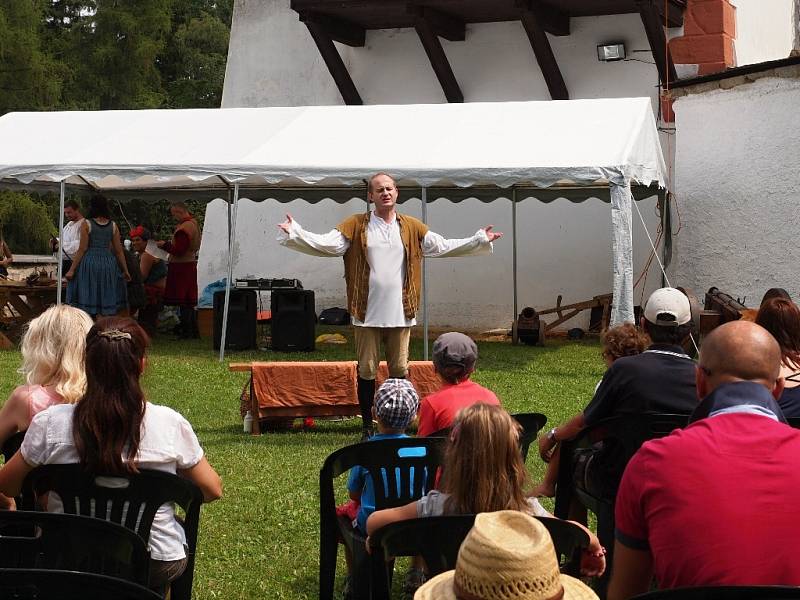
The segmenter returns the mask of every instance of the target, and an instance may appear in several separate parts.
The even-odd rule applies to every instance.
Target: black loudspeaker
[[[315,323],[316,319],[314,294],[313,290],[289,289],[274,289],[271,295],[271,329],[272,349],[278,351],[315,351]]]
[[[240,350],[255,349],[257,345],[257,292],[250,290],[241,290],[231,289],[230,294],[226,338],[226,350]],[[224,291],[214,292],[213,301],[213,349],[220,350],[225,296]]]

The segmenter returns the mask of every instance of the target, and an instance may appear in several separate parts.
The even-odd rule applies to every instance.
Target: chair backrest
[[[25,488],[31,489],[36,499],[49,492],[57,493],[63,505],[63,512],[112,521],[133,530],[147,543],[152,522],[158,508],[165,504],[174,503],[184,510],[183,526],[188,548],[186,569],[181,577],[172,583],[172,600],[189,600],[193,576],[194,556],[197,540],[202,493],[196,485],[186,479],[164,472],[142,469],[138,474],[127,476],[113,476],[114,480],[121,481],[125,487],[107,487],[113,484],[85,471],[80,464],[44,465],[31,471],[26,479]]]
[[[800,417],[787,417],[786,419],[789,425],[794,428],[799,429],[800,429]]]
[[[1,511],[0,516],[0,568],[44,568],[88,572],[112,576],[144,585],[148,583],[149,555],[145,542],[134,532],[120,525],[103,520],[67,514],[19,511]]]
[[[620,476],[629,460],[646,441],[662,437],[677,429],[684,428],[688,424],[689,415],[659,413],[622,415],[602,420],[590,427],[586,427],[572,440],[567,440],[562,443],[555,508],[556,517],[566,518],[571,498],[572,480],[572,455],[576,449],[588,447],[597,442],[614,440],[618,445],[617,457],[621,463],[617,466]]]
[[[370,543],[374,553],[382,550],[384,561],[392,557],[421,555],[424,559],[430,577],[455,568],[459,547],[474,524],[475,514],[417,518],[392,523],[376,531],[370,538]]]
[[[521,425],[520,439],[519,442],[523,460],[526,461],[530,444],[536,439],[540,430],[544,427],[547,422],[547,417],[540,413],[518,413],[510,415]]]
[[[518,413],[510,415],[519,423],[521,429],[519,442],[523,460],[526,461],[530,444],[536,439],[540,430],[544,427],[547,422],[547,417],[540,413]],[[449,437],[452,428],[448,427],[432,433],[429,437]]]
[[[580,566],[582,549],[588,548],[590,541],[588,533],[574,523],[556,518],[544,517],[536,517],[546,527],[550,535],[563,572],[576,577],[580,577]]]
[[[621,444],[627,456],[626,462],[636,453],[643,443],[649,440],[664,437],[676,429],[684,428],[688,423],[689,415],[658,413],[647,413],[643,414],[627,414],[601,420],[593,426],[585,429],[575,437],[575,447],[585,447],[599,441],[615,440]]]
[[[384,439],[364,442],[339,449],[327,457],[320,472],[320,501],[321,519],[335,521],[335,506],[334,479],[356,466],[360,466],[368,470],[372,478],[375,495],[376,510],[400,506],[420,498],[433,488],[437,471],[441,465],[445,440],[441,438],[426,437],[422,438],[404,438]]]
[[[111,597],[115,600],[163,600],[162,596],[147,588],[132,582],[104,575],[71,571],[42,569],[0,569],[0,599],[29,600],[107,600]]]
[[[635,596],[633,600],[784,600],[800,598],[800,587],[782,586],[721,586],[719,587],[707,587],[677,588],[669,590],[660,590]]]
[[[380,548],[384,560],[398,556],[413,556],[420,555],[424,558],[430,577],[455,568],[459,547],[474,524],[475,514],[418,518],[392,523],[376,531],[369,539],[374,552]],[[584,530],[572,523],[553,518],[537,518],[550,533],[560,564],[565,565],[564,572],[575,576],[579,576],[581,550],[589,545],[589,536]]]

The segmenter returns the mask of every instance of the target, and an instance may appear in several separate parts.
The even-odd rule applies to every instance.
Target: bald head
[[[698,393],[702,398],[720,384],[737,381],[750,381],[761,384],[773,391],[779,377],[781,357],[779,345],[768,331],[755,323],[740,320],[724,324],[714,330],[703,342],[699,360]]]

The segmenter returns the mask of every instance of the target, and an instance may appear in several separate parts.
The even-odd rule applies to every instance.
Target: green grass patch
[[[342,346],[322,345],[313,353],[286,354],[269,352],[228,353],[225,364],[220,364],[208,341],[184,341],[156,340],[149,356],[144,385],[150,401],[175,408],[190,420],[211,463],[224,479],[224,498],[203,508],[195,580],[195,597],[201,600],[223,598],[315,599],[317,595],[318,545],[318,472],[326,456],[339,447],[356,442],[360,435],[360,420],[318,421],[315,430],[267,433],[259,437],[244,435],[239,414],[239,395],[247,379],[244,373],[229,373],[226,363],[255,360],[354,360],[353,336],[348,329],[330,328],[345,333],[351,343]],[[496,342],[479,342],[480,357],[474,379],[494,391],[510,412],[540,412],[547,415],[550,424],[556,424],[584,408],[604,370],[596,341],[576,342],[550,341],[544,349]],[[21,360],[17,351],[1,351],[0,356],[0,398],[6,398],[22,378],[15,372]],[[543,465],[532,448],[528,463],[533,480],[543,476]],[[414,339],[411,350],[411,359],[422,359],[422,341]]]

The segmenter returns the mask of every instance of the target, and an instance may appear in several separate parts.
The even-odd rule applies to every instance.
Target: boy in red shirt
[[[461,409],[476,403],[499,405],[499,400],[493,392],[470,380],[470,375],[474,372],[478,354],[477,346],[473,340],[464,334],[456,332],[449,332],[438,337],[433,346],[433,362],[435,371],[443,381],[443,387],[422,400],[419,411],[418,436],[427,436],[451,426],[456,415]]]

